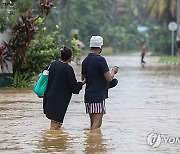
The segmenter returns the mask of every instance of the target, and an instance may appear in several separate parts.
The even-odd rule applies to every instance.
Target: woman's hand
[[[84,75],[82,75],[82,84],[84,85],[86,83],[86,79]]]
[[[83,86],[86,82],[86,78],[84,78],[84,80],[82,82]]]

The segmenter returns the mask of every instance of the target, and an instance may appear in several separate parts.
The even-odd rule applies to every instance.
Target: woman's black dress
[[[82,82],[77,82],[77,80],[76,80],[73,68],[68,64],[63,63],[59,61],[52,63],[50,68],[49,71],[49,77],[48,82],[47,89],[44,96],[43,101],[43,105],[44,113],[48,119],[49,119],[62,123],[68,106],[71,98],[72,97],[72,93],[76,94],[80,93],[79,92],[82,88]]]

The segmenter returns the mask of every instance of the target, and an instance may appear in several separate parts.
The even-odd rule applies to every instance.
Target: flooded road
[[[43,114],[42,107],[42,100],[38,98],[29,89],[23,92],[15,93],[11,90],[0,90],[0,153],[4,154],[45,153],[82,154],[95,154],[93,153],[116,154],[132,154],[176,154],[180,153],[180,124],[180,66],[176,66],[159,63],[159,57],[148,57],[146,67],[141,67],[139,56],[108,56],[106,58],[110,67],[116,65],[120,67],[119,73],[116,77],[119,81],[119,85],[109,91],[109,98],[106,102],[107,114],[104,116],[102,128],[98,130],[92,131],[88,130],[89,126],[89,119],[84,107],[83,98],[84,88],[79,95],[74,95],[68,109],[64,122],[63,128],[59,131],[48,131],[50,122]],[[80,68],[76,67],[77,76],[80,80]],[[154,140],[146,137],[151,133],[154,133]],[[161,135],[161,141],[155,136],[159,134]],[[155,148],[152,146],[159,145]]]

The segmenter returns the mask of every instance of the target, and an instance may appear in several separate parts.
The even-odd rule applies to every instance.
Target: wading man
[[[147,63],[144,61],[144,58],[147,52],[147,47],[145,43],[143,41],[141,44],[141,63],[143,64]]]
[[[84,100],[85,101],[86,113],[88,113],[90,118],[90,125],[91,129],[95,129],[101,127],[103,115],[106,113],[105,105],[105,101],[108,97],[108,89],[113,86],[109,84],[110,82],[114,84],[114,81],[116,85],[117,84],[117,80],[113,80],[114,76],[118,71],[118,67],[114,67],[110,72],[106,61],[105,58],[100,55],[102,51],[103,42],[103,38],[100,36],[92,36],[90,40],[90,46],[91,50],[87,57],[84,60],[82,64],[82,80],[86,79],[86,84]]]

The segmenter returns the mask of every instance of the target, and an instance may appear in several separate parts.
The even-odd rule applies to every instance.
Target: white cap
[[[90,40],[90,47],[97,47],[101,48],[103,44],[103,38],[100,36],[92,36]]]

